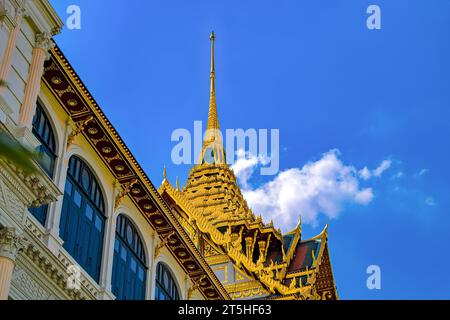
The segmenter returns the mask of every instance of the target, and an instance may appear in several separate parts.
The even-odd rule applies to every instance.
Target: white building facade
[[[119,137],[52,40],[63,29],[63,23],[47,0],[0,0],[0,132],[31,149],[37,149],[45,155],[43,162],[36,165],[36,172],[28,174],[0,154],[0,299],[31,299],[35,300],[68,299],[229,299],[226,291],[185,233]],[[98,151],[95,146],[106,141],[111,144]],[[99,131],[104,132],[103,142],[94,140]],[[115,157],[103,156],[103,152],[117,150]],[[81,113],[71,112],[82,105]],[[130,171],[128,176],[120,173],[124,170]]]

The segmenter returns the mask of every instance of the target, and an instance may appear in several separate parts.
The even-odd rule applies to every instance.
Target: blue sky
[[[80,5],[82,15],[82,30],[65,30],[55,39],[91,92],[155,184],[160,185],[164,164],[173,183],[178,175],[183,183],[191,166],[174,166],[170,157],[174,144],[170,138],[173,130],[180,128],[193,129],[194,120],[206,120],[209,95],[209,31],[214,30],[217,36],[216,52],[217,94],[220,121],[223,128],[280,128],[280,168],[282,172],[293,170],[304,176],[308,164],[318,164],[327,152],[337,149],[335,161],[352,170],[351,176],[359,191],[370,188],[374,197],[364,204],[346,199],[338,200],[338,216],[330,220],[330,215],[319,211],[314,224],[304,224],[304,238],[317,234],[326,223],[330,223],[329,238],[333,267],[340,296],[344,299],[450,299],[450,278],[448,274],[450,233],[449,198],[450,128],[449,123],[450,87],[450,1],[375,0],[255,1],[220,0],[214,1],[151,1],[141,0],[117,1],[60,0],[51,1],[64,21],[67,17],[66,8],[72,4]],[[366,8],[372,4],[378,4],[382,11],[382,30],[368,30]],[[368,290],[366,286],[368,265],[380,265],[382,290]],[[373,173],[384,160],[391,164],[380,176],[363,179],[358,171],[366,167]],[[255,174],[249,182],[254,190],[260,188],[278,177],[259,177]]]

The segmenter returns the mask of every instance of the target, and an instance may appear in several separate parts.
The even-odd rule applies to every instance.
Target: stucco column
[[[6,46],[4,50],[3,57],[0,67],[0,81],[6,82],[12,64],[13,54],[16,47],[17,37],[21,27],[21,25],[25,11],[24,8],[16,8],[15,26],[10,32],[8,38]],[[0,87],[0,93],[1,95],[6,88],[4,87]]]
[[[35,113],[37,99],[40,89],[40,84],[44,69],[44,63],[48,56],[48,50],[50,50],[54,44],[51,39],[51,35],[45,32],[43,33],[36,33],[35,46],[32,53],[32,59],[29,71],[28,81],[26,85],[24,98],[20,109],[19,120],[19,126],[26,127],[31,129],[32,125],[32,120]]]
[[[0,230],[0,300],[6,300],[8,299],[12,276],[15,265],[16,258],[19,251],[23,249],[24,245],[24,241],[18,234],[14,228],[4,228]]]

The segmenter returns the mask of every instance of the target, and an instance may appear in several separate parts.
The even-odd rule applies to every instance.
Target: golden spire
[[[210,97],[209,110],[207,130],[220,130],[218,119],[217,110],[215,91],[215,46],[214,48],[215,42],[215,35],[213,31],[210,36],[211,44],[211,62],[210,85]]]
[[[212,164],[226,164],[225,154],[223,147],[222,138],[218,118],[215,89],[215,41],[216,37],[213,31],[210,36],[211,46],[211,60],[210,83],[210,94],[209,109],[208,120],[205,137],[204,138],[202,151],[200,155],[200,159],[199,164],[207,163]]]

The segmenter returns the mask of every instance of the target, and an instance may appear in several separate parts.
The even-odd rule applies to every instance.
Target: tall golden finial
[[[210,87],[211,92],[215,92],[215,82],[214,84],[215,76],[215,52],[214,48],[215,40],[215,35],[213,31],[212,31],[210,36],[211,46],[211,76],[210,76],[212,81],[211,82],[211,89]]]
[[[211,62],[210,85],[210,97],[209,110],[208,123],[207,130],[219,130],[219,124],[218,120],[216,100],[215,91],[215,41],[216,37],[213,31],[210,36],[211,44]]]
[[[220,128],[218,118],[215,89],[215,41],[216,37],[213,31],[210,36],[211,46],[211,60],[210,83],[210,96],[207,129],[204,139],[202,151],[200,155],[199,164],[207,163],[210,164],[226,164],[225,154],[223,147],[222,136],[220,132]]]

